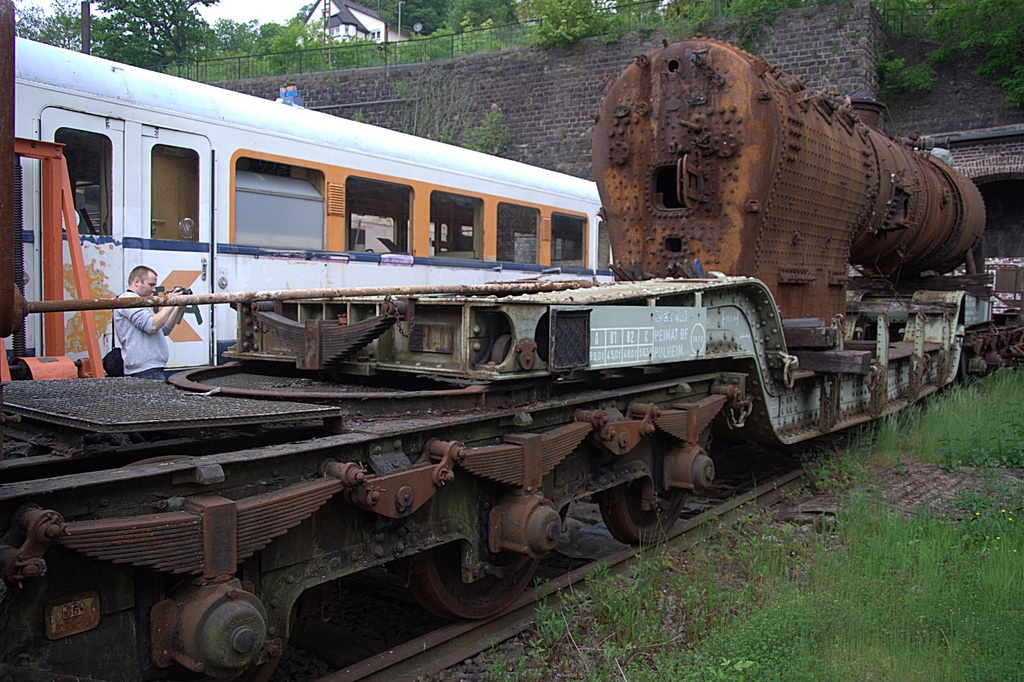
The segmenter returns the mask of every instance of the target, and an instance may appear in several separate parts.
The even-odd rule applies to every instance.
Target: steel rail
[[[607,567],[610,574],[622,574],[635,567],[643,551],[630,547],[615,552],[526,592],[502,613],[480,621],[458,621],[321,678],[317,682],[335,682],[412,680],[440,672],[528,629],[534,623],[537,604],[553,602],[561,590],[572,588],[576,593],[589,590],[584,581],[600,567]],[[673,549],[688,549],[699,541],[696,531],[711,523],[733,524],[742,514],[741,507],[756,500],[760,505],[771,506],[804,474],[800,468],[778,477],[675,526],[666,534],[665,543]]]
[[[432,295],[514,295],[562,291],[600,286],[599,282],[583,281],[555,281],[551,282],[516,282],[461,285],[389,286],[260,291],[138,297],[110,299],[80,299],[27,301],[22,304],[26,313],[39,313],[121,309],[126,308],[158,307],[302,300],[352,298],[382,296],[395,296],[410,297]]]

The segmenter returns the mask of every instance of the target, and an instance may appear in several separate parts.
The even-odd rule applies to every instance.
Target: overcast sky
[[[281,24],[285,24],[290,19],[307,3],[302,0],[220,0],[219,4],[209,7],[198,7],[199,11],[206,21],[212,26],[217,19],[226,18],[242,23],[255,19],[262,24],[273,22]]]
[[[218,18],[226,18],[242,23],[255,19],[262,24],[273,22],[285,25],[309,0],[221,0],[218,4],[210,7],[199,7],[199,12],[208,23],[212,26]],[[28,0],[25,5],[37,4],[48,11],[50,7],[50,0]]]

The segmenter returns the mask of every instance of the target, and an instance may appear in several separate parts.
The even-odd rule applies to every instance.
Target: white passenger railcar
[[[404,134],[19,39],[16,43],[16,136],[64,143],[92,297],[112,297],[123,291],[128,272],[139,263],[156,268],[163,288],[188,287],[196,293],[274,289],[475,283],[544,277],[609,279],[607,247],[601,248],[598,193],[593,182]],[[171,368],[210,364],[235,337],[234,312],[226,306],[192,308],[171,335]],[[40,163],[22,158],[26,297],[41,300]],[[32,319],[25,335],[27,355],[75,355],[85,352],[85,339],[80,314],[65,316],[65,349],[42,348],[41,320]],[[101,347],[110,347],[110,311],[96,313]],[[66,297],[74,297],[68,276]]]

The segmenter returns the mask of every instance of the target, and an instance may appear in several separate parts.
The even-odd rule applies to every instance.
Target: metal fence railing
[[[928,24],[939,8],[941,3],[935,3],[930,6],[903,6],[899,3],[883,2],[873,3],[887,25],[895,35],[914,38],[924,38],[929,36]]]
[[[326,71],[401,65],[456,58],[473,54],[526,46],[533,43],[538,23],[517,23],[450,34],[415,37],[407,41],[383,43],[363,42],[345,43],[288,52],[183,61],[160,69],[170,74],[202,82],[303,74]],[[642,0],[638,2],[617,2],[606,7],[606,21],[600,23],[595,35],[613,35],[642,30],[652,30],[666,24],[666,15],[685,15],[687,6],[701,6],[705,16],[719,18],[733,14],[734,0]],[[929,18],[945,0],[871,0],[876,8],[899,35],[922,35]],[[773,0],[768,8],[775,10],[834,3],[839,0]]]
[[[383,43],[363,42],[344,43],[288,52],[238,56],[199,60],[191,59],[168,65],[161,70],[173,75],[203,82],[301,74],[335,70],[399,65],[449,59],[479,53],[526,46],[533,43],[537,23],[518,23],[472,30],[461,33],[415,37],[407,41]],[[620,33],[656,27],[664,23],[664,0],[642,0],[634,3],[622,2],[607,8],[608,20],[600,33]],[[727,7],[731,0],[691,0],[713,4],[717,11]],[[689,4],[689,0],[677,0],[677,4]]]
[[[398,65],[448,59],[483,52],[496,51],[530,44],[533,27],[527,24],[513,24],[461,33],[411,39],[407,41],[383,43],[364,42],[344,43],[304,50],[203,60],[189,60],[169,65],[163,70],[170,74],[202,82],[208,82],[270,76],[295,75],[326,71]]]

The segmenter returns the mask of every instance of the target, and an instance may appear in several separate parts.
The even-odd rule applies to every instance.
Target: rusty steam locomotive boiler
[[[597,118],[593,147],[593,167],[609,227],[617,276],[624,279],[691,276],[703,269],[756,277],[770,286],[785,317],[827,317],[843,311],[850,263],[868,274],[905,279],[923,274],[948,272],[965,263],[972,271],[980,254],[971,253],[982,235],[985,218],[983,200],[973,183],[936,158],[901,144],[874,128],[878,111],[874,102],[858,102],[807,87],[803,81],[731,45],[698,36],[641,54],[611,86]]]

